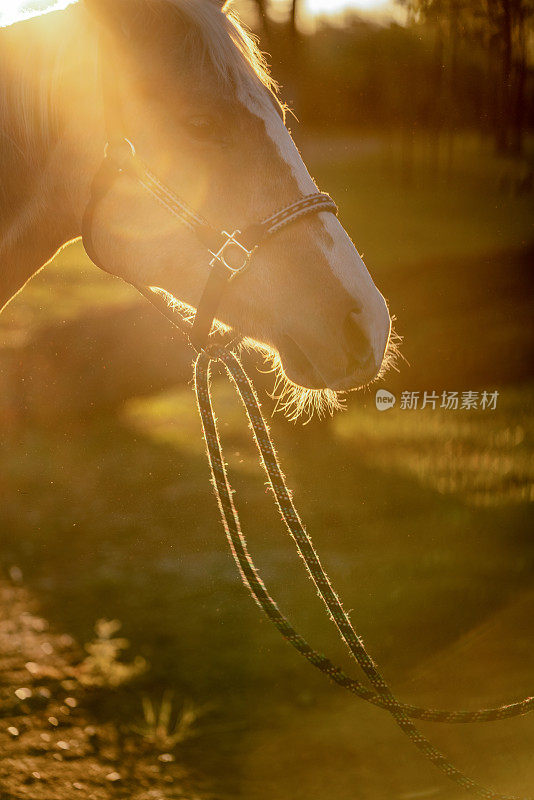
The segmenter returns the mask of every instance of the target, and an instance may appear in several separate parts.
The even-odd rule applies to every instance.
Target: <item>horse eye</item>
[[[196,116],[186,120],[185,125],[188,135],[192,138],[198,141],[208,141],[218,138],[218,134],[215,122],[211,117],[205,116]]]

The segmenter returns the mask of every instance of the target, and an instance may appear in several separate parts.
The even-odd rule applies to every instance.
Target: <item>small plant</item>
[[[160,748],[172,748],[195,735],[193,728],[198,719],[207,711],[204,707],[195,706],[190,700],[185,702],[180,712],[175,712],[173,707],[174,703],[174,692],[166,689],[159,704],[146,695],[142,697],[143,723],[135,730],[146,740]]]
[[[129,648],[130,644],[127,639],[114,636],[121,629],[121,622],[117,620],[100,619],[95,624],[95,638],[84,646],[88,654],[80,666],[79,681],[86,686],[98,686],[117,687],[132,680],[145,672],[147,668],[146,660],[140,656],[136,656],[133,661],[127,663],[121,660],[122,653]]]

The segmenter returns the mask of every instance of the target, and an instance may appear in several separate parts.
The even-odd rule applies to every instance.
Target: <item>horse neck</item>
[[[84,175],[90,168],[79,161],[98,115],[99,103],[89,67],[95,61],[96,45],[83,30],[82,9],[81,5],[30,20],[0,30],[0,310],[36,271],[49,261],[63,244],[79,235],[80,193]],[[77,139],[75,121],[78,117],[87,130]],[[92,114],[83,113],[82,108],[92,109]]]

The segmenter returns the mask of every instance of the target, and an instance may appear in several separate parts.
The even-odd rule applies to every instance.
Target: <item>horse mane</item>
[[[45,165],[47,157],[61,135],[61,117],[59,110],[66,69],[66,57],[70,42],[84,36],[83,20],[78,12],[83,2],[75,2],[67,8],[27,19],[0,29],[0,225],[29,193],[34,181]],[[135,6],[150,17],[150,37],[156,42],[165,39],[166,43],[178,25],[185,32],[180,38],[180,58],[187,58],[193,67],[208,63],[219,82],[258,98],[265,92],[277,104],[277,85],[271,76],[264,56],[255,38],[228,7],[222,8],[215,0],[132,0],[132,12]],[[117,0],[108,0],[110,7]]]

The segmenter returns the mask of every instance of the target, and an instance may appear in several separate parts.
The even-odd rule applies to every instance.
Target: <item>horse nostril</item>
[[[344,323],[344,332],[345,338],[348,344],[349,362],[349,373],[368,365],[370,361],[374,359],[372,346],[368,336],[362,328],[359,314],[354,311],[350,311]]]

